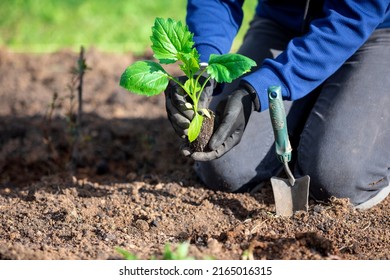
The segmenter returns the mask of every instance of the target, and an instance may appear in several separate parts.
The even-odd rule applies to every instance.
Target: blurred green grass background
[[[0,45],[17,52],[52,52],[64,48],[78,50],[82,44],[86,48],[93,47],[106,52],[131,52],[139,55],[143,53],[150,44],[149,38],[155,17],[171,18],[184,21],[186,4],[185,0],[157,0],[151,1],[139,0],[34,0],[1,0],[0,5]],[[244,6],[245,18],[241,29],[233,46],[233,51],[239,45],[253,15],[256,0],[246,0]]]

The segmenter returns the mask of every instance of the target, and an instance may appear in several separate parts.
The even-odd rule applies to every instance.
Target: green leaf
[[[166,243],[168,244],[165,244],[164,248],[163,259],[166,260],[174,260],[173,251],[171,249],[170,244]]]
[[[169,80],[168,78],[169,74],[163,69],[161,65],[155,62],[151,61],[137,61],[126,69],[122,75],[120,81],[120,86],[134,93],[149,96],[157,95],[158,94],[165,90],[168,84]]]
[[[201,86],[198,82],[197,84],[195,79],[188,79],[184,84],[184,89],[190,96],[193,95],[201,90]]]
[[[127,251],[126,250],[119,247],[117,247],[116,250],[118,253],[122,255],[125,260],[136,260],[138,259],[137,256]]]
[[[154,25],[152,28],[152,36],[150,37],[152,42],[153,43],[151,47],[154,53],[154,57],[160,60],[160,62],[166,64],[173,63],[178,60],[178,54],[182,53],[186,54],[192,52],[192,47],[194,43],[193,38],[193,34],[189,31],[188,26],[184,25],[179,21],[178,22],[172,19],[168,18],[169,19],[156,18]]]
[[[189,256],[188,256],[190,244],[187,242],[185,242],[178,245],[175,251],[173,251],[168,243],[164,246],[163,260],[194,260],[194,258]]]
[[[212,54],[210,57],[207,68],[207,73],[214,79],[219,83],[223,83],[225,82],[229,83],[236,79],[245,73],[250,71],[251,67],[256,66],[256,62],[249,58],[245,56],[238,54],[230,54],[218,55]]]
[[[202,126],[203,120],[203,116],[196,112],[195,113],[194,118],[191,120],[188,131],[188,138],[190,142],[193,142],[198,136],[200,132]]]
[[[184,63],[180,65],[181,70],[185,73],[187,77],[192,77],[200,68],[200,62],[199,58],[200,56],[196,49],[195,48],[189,53],[178,53],[177,58]]]
[[[184,242],[184,243],[179,244],[175,251],[176,259],[181,260],[188,260],[192,259],[192,258],[188,256],[190,244],[188,242]]]

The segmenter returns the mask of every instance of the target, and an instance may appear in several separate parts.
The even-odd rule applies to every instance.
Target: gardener
[[[241,80],[225,85],[221,94],[216,94],[220,86],[212,82],[202,93],[203,101],[211,100],[209,107],[222,113],[221,118],[209,144],[211,151],[192,153],[185,146],[182,151],[196,161],[195,168],[198,175],[209,188],[232,192],[250,191],[253,187],[267,181],[281,171],[281,164],[277,159],[273,146],[274,140],[268,110],[267,86],[281,85],[287,113],[289,134],[293,147],[295,161],[290,163],[297,178],[309,174],[311,178],[310,192],[314,199],[325,200],[332,196],[349,199],[357,208],[366,209],[375,205],[385,198],[390,191],[390,0],[326,0],[322,1],[296,0],[259,0],[255,15],[238,52],[255,60],[258,66]],[[210,54],[228,53],[243,19],[242,1],[188,0],[187,21],[202,61],[208,61]],[[178,134],[184,138],[190,121],[184,109],[177,104],[177,88],[171,85],[166,92],[166,102],[169,119]]]

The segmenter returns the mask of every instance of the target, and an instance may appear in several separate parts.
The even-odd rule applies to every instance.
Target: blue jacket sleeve
[[[303,36],[292,39],[285,51],[275,59],[266,59],[258,70],[243,78],[252,85],[257,91],[261,105],[261,111],[268,109],[267,87],[271,85],[282,85],[282,94],[284,99],[295,100],[305,96],[329,77],[364,43],[376,28],[385,18],[389,10],[390,0],[343,0],[326,0],[324,5],[325,17],[312,21],[309,32]]]
[[[268,109],[267,87],[271,85],[281,85],[284,99],[295,100],[305,96],[329,77],[351,56],[361,47],[375,29],[380,25],[389,14],[390,0],[325,0],[324,9],[325,17],[311,21],[309,32],[290,41],[285,51],[275,59],[266,59],[258,70],[247,75],[244,79],[252,85],[257,91],[261,105],[261,110]],[[201,55],[201,61],[207,61],[211,53],[228,53],[235,37],[242,22],[243,16],[242,8],[243,0],[189,0],[187,7],[187,23],[194,36],[195,46]]]
[[[230,51],[233,41],[242,23],[243,17],[242,7],[244,0],[188,0],[187,5],[187,14],[186,21],[190,31],[194,33],[195,46],[200,54],[200,58],[202,62],[207,62],[209,58],[210,54],[224,54]]]

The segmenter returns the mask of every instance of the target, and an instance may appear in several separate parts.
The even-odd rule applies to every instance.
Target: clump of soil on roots
[[[276,217],[271,187],[268,183],[256,193],[223,193],[206,189],[193,173],[192,160],[181,155],[178,138],[167,120],[163,95],[150,98],[129,94],[118,86],[121,72],[137,58],[129,54],[109,54],[90,49],[84,54],[89,68],[84,77],[83,119],[79,133],[79,160],[75,170],[69,169],[69,161],[74,143],[74,135],[70,111],[75,111],[75,100],[70,97],[69,86],[72,75],[69,70],[77,63],[78,54],[66,50],[49,54],[34,54],[12,53],[2,48],[0,52],[0,208],[0,259],[117,259],[123,257],[114,250],[119,247],[135,254],[142,259],[148,259],[153,255],[161,259],[165,244],[170,243],[173,248],[182,242],[190,242],[189,254],[196,258],[213,257],[217,259],[390,259],[390,198],[386,199],[380,204],[367,211],[357,211],[344,199],[334,199],[329,202],[310,201],[309,212],[298,212],[291,218]],[[53,100],[55,92],[59,97]]]
[[[205,152],[210,151],[209,147],[208,146],[209,141],[214,131],[214,124],[215,116],[213,112],[210,112],[210,118],[208,117],[204,117],[204,118],[199,136],[194,141],[190,143],[190,147],[193,152]]]

